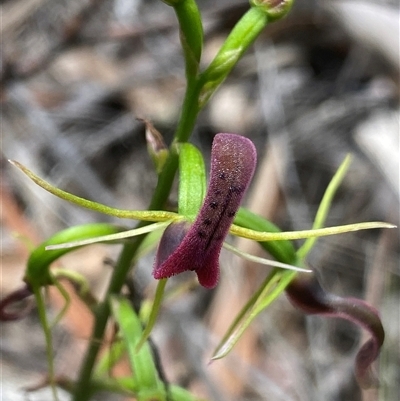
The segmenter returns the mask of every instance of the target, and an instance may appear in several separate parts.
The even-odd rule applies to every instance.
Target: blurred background
[[[14,158],[55,185],[80,196],[125,209],[146,209],[156,182],[156,174],[147,153],[143,125],[137,118],[148,118],[168,141],[173,137],[184,89],[184,70],[176,19],[172,9],[159,0],[1,0],[1,222],[1,297],[20,286],[30,244],[36,244],[61,229],[76,224],[115,220],[68,204],[40,189],[6,161]],[[326,225],[333,225],[379,220],[399,224],[399,69],[399,5],[397,0],[298,0],[288,18],[268,26],[203,111],[191,139],[208,159],[213,136],[219,132],[234,132],[250,137],[258,148],[259,166],[245,205],[287,230],[310,229],[320,198],[346,153],[353,153],[353,163],[335,199]],[[240,309],[267,274],[266,268],[246,263],[223,251],[221,260],[222,272],[221,282],[213,292],[196,287],[176,299],[166,302],[153,337],[168,379],[211,401],[398,401],[400,394],[400,276],[398,230],[374,230],[319,239],[308,260],[318,272],[326,289],[339,295],[363,298],[380,310],[387,336],[378,365],[381,388],[361,392],[352,375],[355,354],[366,337],[356,326],[339,320],[303,316],[283,296],[256,320],[231,354],[223,360],[207,365],[213,350]],[[0,325],[1,373],[1,400],[51,400],[48,389],[26,394],[23,387],[40,387],[47,371],[44,342],[35,308],[25,320]],[[91,314],[75,299],[66,317],[54,330],[57,374],[75,378],[90,334]],[[208,64],[237,20],[249,8],[247,1],[231,0],[197,1],[204,17],[205,41],[203,64]],[[85,274],[99,298],[104,291],[119,247],[94,245],[67,256],[60,264]],[[141,260],[131,279],[138,299],[153,296],[155,283],[151,276],[153,254]],[[50,292],[49,313],[54,315],[63,302],[55,292]],[[255,244],[240,240],[237,245],[246,251],[263,254]],[[127,400],[110,394],[99,394],[96,400]],[[171,193],[171,205],[176,204],[176,192]],[[123,363],[114,374],[127,371]],[[133,221],[122,222],[133,227]]]

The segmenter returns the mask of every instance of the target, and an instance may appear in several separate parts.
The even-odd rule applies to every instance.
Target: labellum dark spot
[[[25,300],[33,294],[33,292],[27,284],[21,288],[14,291],[0,301],[0,321],[11,321],[18,320],[22,318],[27,315],[30,310],[32,309],[32,305],[26,305],[22,308],[14,309],[13,307],[17,305],[21,302]]]
[[[213,209],[217,209],[219,205],[218,202],[214,201],[210,202],[209,206]]]

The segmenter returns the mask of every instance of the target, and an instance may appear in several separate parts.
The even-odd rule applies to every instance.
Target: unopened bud
[[[268,16],[269,22],[274,21],[284,17],[289,12],[293,5],[294,0],[250,0],[250,6],[259,8],[265,12]]]
[[[162,170],[169,153],[168,149],[160,132],[155,128],[151,122],[145,119],[138,118],[138,120],[144,123],[146,128],[146,132],[145,132],[147,144],[148,152],[154,163],[157,173],[160,173]]]

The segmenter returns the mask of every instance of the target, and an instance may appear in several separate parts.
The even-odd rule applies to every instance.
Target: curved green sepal
[[[176,213],[164,211],[151,210],[139,211],[118,209],[92,201],[85,199],[62,190],[52,185],[35,174],[19,162],[9,160],[9,162],[18,168],[38,185],[50,193],[60,198],[82,207],[101,213],[115,217],[147,221],[163,221],[172,220],[177,217]]]
[[[299,272],[308,273],[313,272],[309,268],[305,268],[285,263],[256,256],[243,251],[225,242],[224,241],[223,247],[228,250],[240,257],[255,263],[272,267],[277,267],[282,269],[286,269]]]
[[[121,242],[126,239],[164,229],[171,223],[169,222],[159,222],[148,225],[130,230],[123,231],[107,235],[103,235],[81,239],[63,243],[51,245],[46,246],[45,250],[53,250],[74,248],[93,244],[98,243],[106,243]]]
[[[341,234],[363,230],[382,228],[396,228],[396,226],[392,224],[384,222],[365,222],[361,223],[357,223],[338,226],[328,227],[317,229],[283,232],[275,233],[255,231],[234,225],[231,226],[230,233],[245,238],[252,239],[259,242],[268,241],[293,240],[327,236]]]
[[[27,284],[40,287],[53,284],[53,277],[51,276],[49,268],[50,264],[65,254],[79,248],[79,246],[73,248],[53,250],[46,251],[46,247],[50,245],[54,245],[72,241],[73,240],[82,240],[102,235],[114,234],[123,231],[123,227],[105,223],[95,223],[71,227],[57,233],[39,245],[30,255],[27,264],[24,280]]]

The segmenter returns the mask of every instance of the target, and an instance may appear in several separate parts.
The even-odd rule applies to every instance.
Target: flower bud
[[[264,11],[268,16],[269,22],[274,21],[284,17],[289,12],[293,5],[294,0],[250,0],[250,4],[252,7],[256,7]]]

